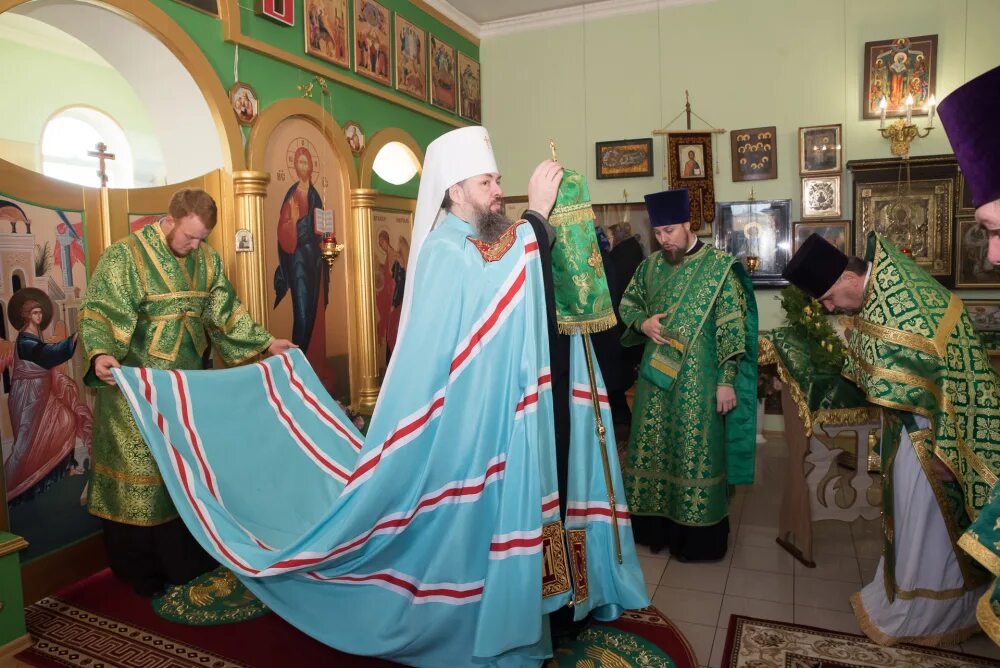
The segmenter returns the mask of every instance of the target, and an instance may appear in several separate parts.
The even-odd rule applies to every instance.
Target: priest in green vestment
[[[106,249],[92,276],[80,310],[79,331],[87,371],[84,383],[96,389],[93,435],[93,461],[88,496],[88,512],[103,519],[110,568],[143,596],[156,596],[169,584],[181,584],[215,566],[180,521],[156,465],[110,372],[120,365],[161,369],[203,369],[211,345],[229,365],[239,364],[264,353],[276,354],[292,347],[291,341],[275,339],[249,316],[224,273],[221,257],[203,242],[216,223],[217,205],[207,192],[187,188],[173,194],[164,222],[148,225]]]
[[[623,345],[644,346],[633,409],[633,417],[624,480],[636,541],[649,546],[655,553],[667,546],[674,557],[686,561],[714,561],[725,557],[729,530],[729,485],[753,482],[756,433],[757,312],[751,281],[742,265],[732,256],[705,244],[690,230],[688,190],[677,189],[646,196],[646,204],[659,248],[640,264],[622,298],[619,311],[626,330],[622,337]]]
[[[962,300],[936,281],[930,274],[883,236],[870,233],[864,258],[849,257],[817,234],[808,237],[783,273],[786,278],[830,309],[856,316],[848,336],[844,375],[854,381],[872,404],[886,408],[882,442],[884,550],[873,581],[850,599],[860,626],[871,639],[886,645],[906,642],[934,646],[956,644],[977,631],[975,605],[984,588],[984,574],[955,543],[986,506],[1000,470],[1000,386]]]
[[[1000,67],[996,67],[964,84],[942,100],[939,109],[943,125],[958,161],[975,210],[976,221],[987,239],[986,259],[993,265],[1000,265],[1000,135],[990,130],[997,109],[1000,105]],[[981,627],[995,643],[1000,644],[1000,485],[994,484],[990,501],[959,540],[959,545],[992,573],[994,580],[977,604],[977,619]],[[992,430],[1000,429],[1000,418],[994,404]]]

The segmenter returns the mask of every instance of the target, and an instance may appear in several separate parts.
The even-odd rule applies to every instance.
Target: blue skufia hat
[[[662,192],[646,195],[645,200],[646,205],[652,227],[681,224],[690,221],[689,194],[686,188],[666,190]]]

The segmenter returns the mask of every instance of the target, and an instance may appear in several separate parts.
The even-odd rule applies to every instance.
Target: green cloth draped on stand
[[[870,405],[856,385],[843,378],[839,368],[835,370],[817,369],[809,357],[809,348],[806,342],[795,336],[789,327],[780,327],[761,333],[759,361],[760,365],[777,364],[780,380],[784,383],[797,407],[808,437],[814,429],[824,424],[834,425],[859,424],[878,419],[878,409]]]

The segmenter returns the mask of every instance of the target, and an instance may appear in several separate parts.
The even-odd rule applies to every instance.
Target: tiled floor
[[[772,439],[758,449],[756,484],[739,488],[731,506],[730,550],[723,561],[711,564],[688,564],[650,553],[646,548],[639,546],[640,560],[653,603],[681,629],[696,654],[699,665],[718,668],[721,664],[729,615],[738,614],[861,634],[847,598],[872,578],[881,549],[879,522],[859,520],[851,524],[834,521],[814,522],[814,556],[816,568],[805,568],[775,543],[786,456],[784,442]],[[1000,659],[1000,649],[982,633],[950,649]]]

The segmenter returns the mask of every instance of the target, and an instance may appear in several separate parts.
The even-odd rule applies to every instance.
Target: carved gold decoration
[[[855,218],[857,222],[856,249],[859,255],[864,253],[869,231],[880,232],[899,248],[908,250],[916,263],[933,275],[952,275],[952,213],[954,206],[954,179],[913,180],[907,185],[895,181],[863,184],[856,188]]]
[[[911,143],[917,138],[925,138],[931,133],[932,127],[925,128],[923,132],[915,125],[905,123],[903,119],[898,119],[887,128],[880,128],[879,131],[882,136],[890,141],[890,150],[892,155],[906,159],[909,158],[910,148]]]

